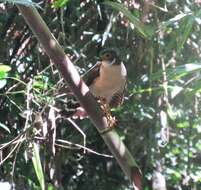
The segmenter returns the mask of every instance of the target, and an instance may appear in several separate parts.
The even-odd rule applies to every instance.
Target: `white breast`
[[[100,77],[97,78],[89,88],[90,88],[90,90],[95,97],[98,97],[105,98],[107,101],[109,103],[113,95],[119,91],[123,91],[125,86],[126,80],[126,76],[127,74],[126,69],[123,63],[120,64],[122,65],[113,65],[103,64],[100,69]]]

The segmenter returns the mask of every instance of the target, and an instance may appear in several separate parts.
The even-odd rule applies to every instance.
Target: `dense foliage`
[[[201,186],[201,121],[200,117],[201,89],[200,75],[201,67],[200,31],[201,17],[201,1],[177,0],[148,1],[128,0],[122,0],[117,2],[92,0],[85,1],[71,0],[58,0],[51,3],[47,1],[42,1],[38,10],[52,32],[81,74],[85,72],[97,62],[100,49],[107,47],[112,47],[117,49],[128,70],[128,83],[126,95],[123,106],[112,111],[118,121],[117,130],[142,169],[144,190],[150,190],[154,181],[154,176],[158,173],[166,179],[167,189],[191,189],[198,190]],[[49,185],[48,189],[131,189],[130,185],[114,159],[109,156],[111,154],[96,130],[88,119],[80,120],[73,120],[59,115],[58,110],[65,109],[69,98],[62,94],[69,91],[62,80],[60,75],[49,59],[15,7],[10,4],[0,4],[0,65],[0,134],[1,140],[0,153],[0,172],[1,180],[13,183],[17,189],[41,189],[44,183]],[[52,116],[52,110],[55,110],[56,129],[48,129]]]

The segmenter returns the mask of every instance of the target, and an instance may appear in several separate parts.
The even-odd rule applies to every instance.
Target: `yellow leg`
[[[109,105],[106,103],[106,100],[101,98],[100,100],[99,98],[99,101],[101,108],[103,111],[107,119],[108,127],[108,128],[102,131],[101,134],[103,134],[111,130],[115,127],[116,127],[116,121],[115,117],[112,116]]]

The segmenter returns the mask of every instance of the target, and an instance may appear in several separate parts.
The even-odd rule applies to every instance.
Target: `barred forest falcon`
[[[122,104],[124,95],[124,92],[126,85],[127,72],[125,66],[118,56],[116,51],[112,49],[104,49],[100,54],[100,61],[95,64],[97,65],[94,66],[85,73],[83,77],[82,77],[84,81],[89,88],[90,92],[92,93],[94,97],[100,100],[101,104],[103,103],[107,105],[107,109],[103,111],[107,112],[111,109],[108,108],[113,108],[118,106]],[[71,109],[72,107],[76,108],[76,110],[73,115],[73,116],[78,117],[84,117],[87,115],[83,108],[79,107],[79,109],[76,105],[72,106],[71,104]]]

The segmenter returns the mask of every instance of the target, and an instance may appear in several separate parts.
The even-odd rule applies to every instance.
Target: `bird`
[[[118,54],[116,50],[112,49],[104,49],[100,54],[100,61],[86,73],[85,74],[82,78],[95,98],[103,100],[106,104],[108,104],[110,108],[114,108],[117,107],[123,103],[123,99],[126,86],[127,76],[127,72],[126,68],[124,64],[120,59]]]
[[[119,106],[123,103],[125,88],[126,90],[127,78],[127,72],[126,68],[124,64],[121,60],[120,57],[115,49],[110,48],[108,49],[104,49],[104,50],[100,52],[100,61],[99,61],[90,69],[82,76],[82,78],[85,83],[88,87],[93,96],[100,102],[102,110],[106,115],[106,116],[109,121],[109,125],[113,125],[114,124],[113,117],[112,117],[110,112],[111,108],[115,108]],[[80,103],[74,102],[73,105],[70,101],[67,106],[67,108],[72,108],[76,110],[73,115],[76,117],[85,117],[87,114],[79,104]]]

